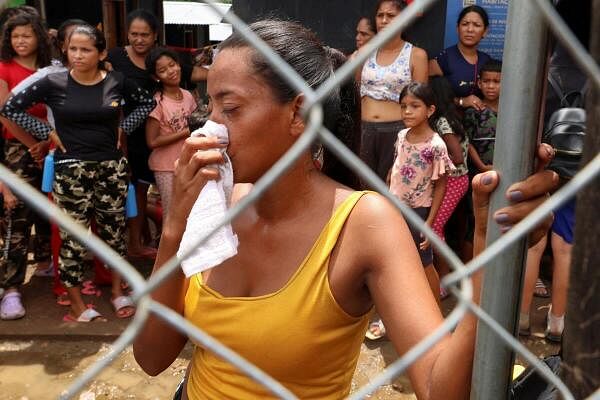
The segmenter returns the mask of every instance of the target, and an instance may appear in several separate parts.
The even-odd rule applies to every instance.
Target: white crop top
[[[396,59],[390,65],[384,66],[379,65],[376,60],[377,52],[370,56],[363,66],[361,77],[360,93],[361,97],[367,96],[376,100],[383,100],[399,102],[400,93],[405,86],[412,81],[412,77],[410,65],[410,58],[413,46],[410,42],[405,42],[404,46]]]

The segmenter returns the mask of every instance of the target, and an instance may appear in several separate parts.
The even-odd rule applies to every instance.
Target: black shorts
[[[131,172],[131,181],[135,184],[139,182],[151,184],[155,182],[154,174],[150,169],[148,165],[148,160],[150,156],[151,152],[147,145],[145,137],[145,129],[143,125],[127,136],[128,150],[128,160]]]
[[[385,182],[387,175],[393,164],[395,151],[395,146],[399,131],[405,128],[403,121],[377,122],[362,121],[361,126],[361,135],[360,158],[364,162]],[[368,185],[363,184],[363,188],[368,188]]]
[[[421,237],[421,231],[418,229],[412,227],[411,224],[408,224],[412,237],[420,256],[423,266],[426,267],[433,263],[433,252],[431,244],[427,249],[423,250],[419,248],[420,243],[424,240],[424,237]],[[411,209],[416,212],[424,222],[427,218],[430,211],[430,207],[420,207]]]

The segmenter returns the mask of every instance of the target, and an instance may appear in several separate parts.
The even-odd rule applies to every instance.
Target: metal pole
[[[509,204],[504,194],[510,184],[524,178],[532,171],[537,139],[537,127],[544,74],[546,35],[545,22],[535,2],[527,0],[511,0],[509,4],[502,76],[502,84],[495,146],[494,167],[501,175],[500,185],[491,199],[487,236],[488,245],[500,237],[498,226],[492,219],[493,211]],[[506,248],[501,257],[497,257],[487,266],[484,276],[481,305],[498,323],[510,332],[516,333],[523,267],[527,243],[523,240]],[[493,330],[485,324],[478,325],[471,394],[471,400],[507,399],[514,355]]]

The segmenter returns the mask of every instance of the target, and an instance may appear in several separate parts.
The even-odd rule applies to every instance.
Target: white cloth
[[[198,240],[217,226],[223,218],[230,204],[233,182],[233,173],[231,161],[224,151],[225,163],[219,166],[220,180],[207,182],[193,206],[187,221],[186,227],[177,254],[180,259],[190,249],[195,247],[188,257],[181,262],[181,267],[187,278],[217,265],[237,254],[238,238],[233,231],[230,223],[220,228],[206,241],[202,245],[197,246]],[[192,132],[191,136],[216,136],[221,141],[228,141],[228,132],[225,126],[208,120],[204,126]]]

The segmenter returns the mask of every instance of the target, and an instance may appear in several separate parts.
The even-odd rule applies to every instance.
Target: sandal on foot
[[[534,296],[542,298],[549,298],[550,294],[546,286],[543,281],[539,278],[538,278],[535,285],[534,292]]]
[[[111,299],[111,302],[115,310],[115,312],[118,318],[129,318],[135,314],[135,306],[133,302],[129,296],[120,296],[114,299]]]
[[[88,308],[80,314],[77,318],[70,314],[66,314],[63,318],[63,322],[91,322],[97,319],[103,319],[102,315],[93,308]]]
[[[0,304],[0,319],[5,320],[15,320],[24,317],[26,312],[21,301],[21,293],[13,291],[5,294]]]
[[[386,335],[386,330],[384,325],[381,319],[377,319],[379,320],[374,321],[369,324],[369,327],[365,334],[365,338],[372,340],[378,340],[382,338]]]

